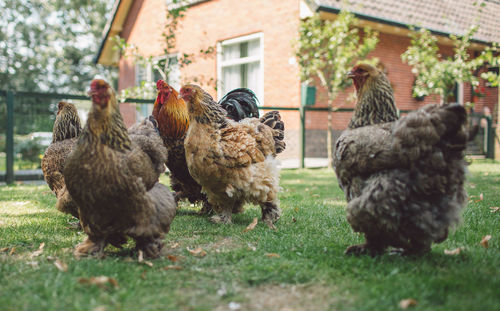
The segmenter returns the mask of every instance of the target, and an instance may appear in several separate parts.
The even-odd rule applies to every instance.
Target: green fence
[[[40,163],[34,159],[44,152],[33,147],[37,145],[32,144],[33,138],[36,134],[51,134],[57,108],[57,102],[63,100],[70,100],[84,105],[86,103],[90,109],[90,97],[81,95],[32,92],[26,92],[4,91],[0,90],[0,117],[1,121],[0,138],[0,172],[0,180],[10,184],[15,181],[32,180],[42,180],[43,176],[37,167],[31,167],[29,163]],[[307,112],[313,111],[326,112],[330,110],[326,107],[303,106],[299,107],[262,107],[258,109],[265,110],[296,111],[300,114],[299,145],[299,151],[300,167],[304,168],[304,160],[306,156],[306,122]],[[474,119],[486,121],[486,127],[482,128],[481,136],[477,139],[478,153],[482,154],[489,158],[493,158],[494,136],[491,117],[487,117],[480,115],[473,115]],[[155,100],[133,99],[127,99],[123,102],[142,105],[147,104],[152,104]],[[332,110],[339,113],[352,112],[351,107]],[[49,140],[47,144],[51,142],[51,137],[41,137],[41,139]],[[410,111],[400,111],[405,114]],[[32,162],[24,158],[33,160]]]

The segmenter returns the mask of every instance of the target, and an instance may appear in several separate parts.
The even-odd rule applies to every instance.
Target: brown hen
[[[407,254],[422,254],[429,251],[433,242],[439,243],[446,239],[450,227],[459,221],[460,212],[465,205],[467,196],[464,187],[466,163],[463,158],[467,139],[465,109],[459,105],[443,106],[429,105],[398,120],[392,89],[385,75],[377,69],[368,65],[359,65],[348,74],[354,81],[358,97],[355,112],[347,130],[337,139],[334,164],[339,184],[345,193],[348,204],[346,209],[347,219],[355,231],[364,233],[367,242],[347,248],[346,254],[365,254],[376,255],[382,253],[389,246],[400,248]]]
[[[210,203],[217,214],[211,219],[219,223],[231,223],[232,213],[242,212],[243,203],[248,202],[260,205],[262,210],[262,219],[270,228],[279,218],[281,213],[278,196],[279,188],[279,171],[275,158],[277,152],[281,150],[282,136],[274,129],[262,123],[259,119],[249,118],[236,122],[226,118],[226,111],[207,93],[199,87],[194,85],[187,85],[182,88],[180,92],[183,99],[187,102],[190,121],[190,126],[184,143],[187,163],[191,176],[200,184]]]
[[[175,194],[176,201],[187,199],[190,203],[203,202],[202,214],[211,214],[212,210],[205,196],[201,191],[201,187],[191,176],[188,169],[185,156],[184,141],[189,125],[189,118],[186,104],[175,89],[162,80],[157,80],[157,97],[154,106],[152,115],[157,121],[159,132],[168,151],[168,156],[166,164],[170,172],[170,177],[171,187]]]
[[[159,175],[163,172],[167,152],[152,123],[146,120],[137,128],[130,131],[134,134],[129,137],[119,110],[113,89],[104,80],[94,80],[91,84],[90,94],[92,98],[92,107],[88,115],[87,123],[74,151],[68,158],[63,172],[69,192],[78,205],[81,224],[88,238],[76,247],[75,255],[92,254],[101,254],[107,243],[119,246],[126,241],[126,236],[132,237],[136,242],[136,249],[144,251],[148,257],[158,257],[162,248],[164,235],[168,232],[175,214],[176,206],[173,196],[166,187],[158,182]],[[140,135],[141,139],[130,140],[135,135]]]
[[[73,104],[64,102],[59,102],[57,115],[53,128],[53,137],[52,142],[46,150],[42,159],[41,165],[45,180],[58,199],[61,198],[61,204],[57,204],[59,211],[70,214],[78,219],[78,207],[68,196],[63,175],[63,171],[66,160],[69,154],[73,151],[76,144],[77,138],[80,134],[82,130],[79,116],[76,108]]]

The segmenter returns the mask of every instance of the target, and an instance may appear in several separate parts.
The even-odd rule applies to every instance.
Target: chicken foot
[[[213,223],[220,224],[231,224],[232,222],[232,210],[223,210],[222,212],[215,215],[210,218],[210,219]]]
[[[277,204],[270,202],[266,202],[262,204],[261,205],[262,215],[262,219],[265,224],[271,229],[276,229],[274,223],[279,220],[279,219],[281,215],[281,210],[278,206]]]
[[[357,256],[364,255],[369,255],[373,257],[383,254],[387,246],[383,241],[383,239],[379,237],[370,237],[366,236],[366,240],[364,244],[352,245],[345,249],[344,255],[353,255]]]
[[[136,242],[136,249],[139,250],[143,251],[146,256],[150,258],[156,258],[160,256],[164,245],[162,238],[158,237],[137,237],[135,238],[134,238]]]
[[[77,245],[74,252],[74,256],[78,258],[79,257],[89,255],[93,256],[102,257],[104,248],[105,247],[107,243],[105,239],[97,239],[95,238],[93,239],[89,236],[86,240],[82,242]]]

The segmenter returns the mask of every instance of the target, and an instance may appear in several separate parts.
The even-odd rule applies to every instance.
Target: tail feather
[[[258,106],[257,107],[258,100],[254,92],[249,89],[245,88],[239,88],[231,91],[224,96],[218,103],[228,112],[227,116],[236,121],[240,121],[241,119],[253,117],[257,118],[259,117]]]
[[[394,128],[394,136],[397,140],[401,151],[405,154],[406,160],[414,161],[438,146],[445,154],[459,154],[465,150],[467,141],[468,134],[466,129],[467,117],[464,107],[457,104],[445,106],[429,105],[397,121]]]
[[[285,127],[280,115],[278,111],[270,111],[260,118],[260,122],[268,126],[273,129],[273,136],[275,143],[276,154],[285,150],[286,144],[284,141],[284,131]]]

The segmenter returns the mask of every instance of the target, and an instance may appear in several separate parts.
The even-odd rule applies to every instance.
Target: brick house
[[[191,64],[179,70],[174,70],[168,77],[169,82],[177,87],[195,77],[202,81],[218,81],[203,87],[216,98],[220,98],[231,89],[242,86],[250,88],[256,92],[263,106],[299,107],[300,103],[300,85],[299,70],[291,43],[297,37],[299,22],[314,12],[319,12],[324,19],[334,19],[344,4],[342,0],[210,0],[200,1],[186,0],[189,6],[176,34],[177,42],[175,51],[179,54],[162,55],[164,48],[163,33],[167,7],[172,0],[116,0],[112,15],[104,32],[104,38],[95,61],[104,65],[119,66],[118,90],[133,86],[142,80],[154,80],[156,75],[153,69],[139,67],[128,58],[123,58],[113,47],[112,37],[118,35],[137,47],[144,56],[166,57],[174,63],[180,53],[195,53],[209,46],[215,46],[217,54],[211,57],[199,57]],[[429,29],[438,36],[441,55],[452,55],[450,34],[462,34],[475,20],[479,21],[480,28],[474,39],[471,54],[479,51],[490,42],[500,42],[500,2],[486,1],[481,11],[474,4],[474,0],[453,1],[413,0],[350,0],[348,9],[356,15],[362,25],[368,25],[380,32],[378,47],[370,55],[379,59],[393,86],[398,109],[413,110],[427,103],[439,101],[435,97],[429,96],[420,101],[412,97],[412,86],[414,79],[409,66],[401,61],[401,55],[410,44],[408,24],[418,25]],[[311,157],[326,157],[326,112],[308,112],[306,120],[306,156]],[[498,90],[481,81],[481,87],[485,88],[487,96],[473,99],[470,85],[462,84],[457,87],[456,101],[462,103],[476,101],[475,112],[491,111],[497,119]],[[286,126],[287,149],[281,158],[298,158],[299,114],[295,111],[282,111]],[[334,113],[335,135],[345,128],[350,118],[351,113]],[[121,105],[126,123],[131,124],[136,120],[136,110],[134,106]],[[337,97],[337,103],[345,107],[354,107],[347,99],[354,89],[348,89]],[[325,92],[318,89],[316,106],[326,106]]]

